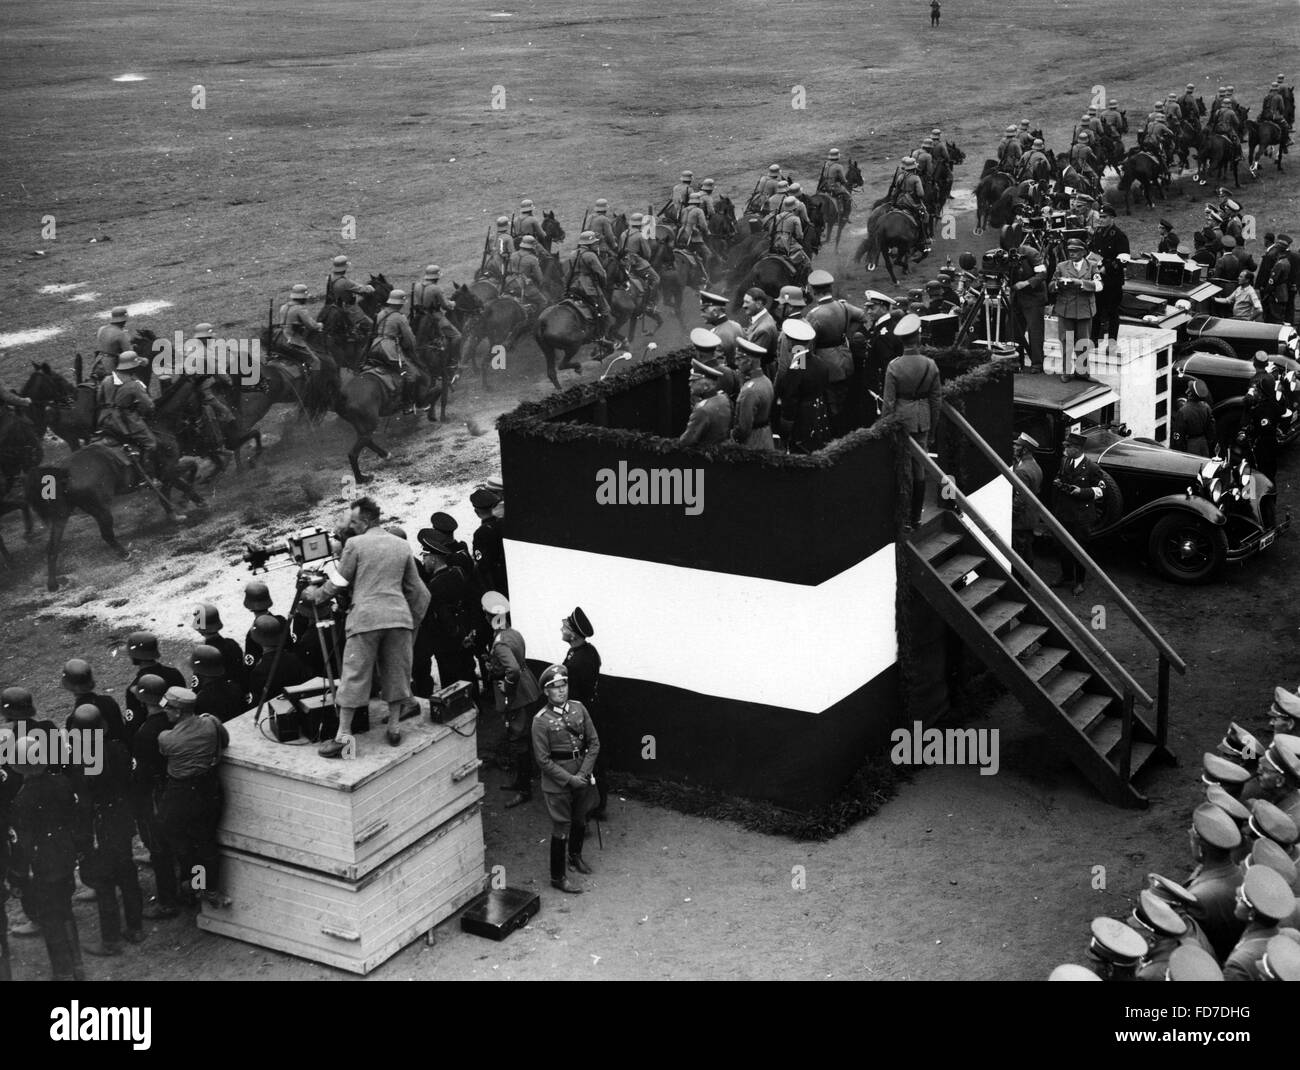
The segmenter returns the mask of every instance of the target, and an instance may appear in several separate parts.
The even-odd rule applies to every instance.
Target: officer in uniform
[[[474,565],[480,589],[499,591],[508,597],[508,582],[503,545],[503,538],[500,521],[493,511],[501,502],[501,498],[494,492],[485,488],[480,488],[471,493],[470,502],[481,523],[472,538]]]
[[[1099,225],[1090,238],[1089,245],[1091,251],[1101,258],[1100,285],[1095,297],[1096,311],[1091,324],[1091,341],[1099,344],[1103,338],[1109,338],[1113,344],[1117,341],[1125,275],[1124,260],[1130,253],[1129,237],[1116,225],[1115,211],[1109,204],[1102,204]]]
[[[1019,247],[1010,266],[1009,284],[1011,288],[1016,336],[1028,361],[1026,370],[1031,373],[1041,373],[1044,359],[1045,313],[1047,290],[1047,274],[1042,255],[1034,246],[1026,244]]]
[[[360,306],[359,299],[374,292],[373,287],[367,284],[359,284],[346,276],[351,264],[348,257],[341,255],[335,257],[332,262],[332,273],[327,288],[327,300],[339,305],[348,320],[354,335],[361,338],[368,337],[373,326],[373,322],[364,312]]]
[[[1033,173],[1049,163],[1046,156],[1044,142],[1040,139],[1034,139],[1026,152],[1021,158],[1018,172],[1018,176],[1022,181],[1033,177]]]
[[[1221,960],[1230,952],[1240,936],[1243,926],[1235,917],[1236,892],[1242,878],[1239,868],[1232,860],[1231,854],[1242,842],[1241,834],[1229,815],[1217,807],[1205,802],[1194,810],[1189,836],[1193,858],[1197,864],[1186,884],[1186,890],[1196,898],[1196,905],[1189,908],[1189,913],[1197,922],[1213,946],[1217,958]]]
[[[1102,287],[1101,273],[1088,258],[1086,245],[1076,237],[1067,243],[1067,257],[1058,262],[1051,286],[1055,293],[1055,312],[1062,356],[1061,381],[1065,382],[1073,378],[1087,378],[1087,349],[1096,313],[1095,295]]]
[[[433,692],[431,662],[437,660],[439,687],[446,687],[459,681],[468,681],[477,697],[477,685],[472,648],[478,596],[462,562],[465,556],[458,551],[459,545],[450,534],[435,527],[420,530],[416,537],[421,547],[420,575],[430,592],[429,605],[415,635],[413,653],[413,694],[428,698]]]
[[[392,290],[375,322],[375,338],[369,353],[371,359],[397,373],[406,387],[406,397],[413,411],[425,411],[429,409],[430,378],[418,361],[416,340],[408,320],[401,310],[406,298],[404,290]]]
[[[828,366],[830,383],[827,395],[827,402],[833,436],[839,437],[851,430],[846,420],[850,409],[849,397],[852,390],[854,367],[848,344],[849,333],[868,325],[865,310],[833,296],[834,277],[823,269],[811,272],[808,280],[811,302],[803,317],[816,331],[814,351]]]
[[[136,693],[133,687],[147,675],[159,676],[168,686],[185,687],[186,680],[179,670],[171,666],[162,664],[157,638],[152,632],[138,631],[128,635],[126,649],[136,671],[127,692],[126,708],[123,712],[123,728],[126,739],[129,743],[144,721],[147,711],[143,701]]]
[[[1017,136],[1017,127],[1013,124],[1008,124],[1003,138],[999,143],[997,149],[1000,170],[1012,175],[1016,174],[1023,154],[1020,140]]]
[[[1019,488],[1014,488],[1012,510],[1012,547],[1026,563],[1032,566],[1034,561],[1033,536],[1038,514],[1028,503]],[[1013,442],[1013,472],[1029,489],[1036,499],[1041,498],[1043,473],[1032,451],[1040,447],[1037,440],[1022,431]]]
[[[519,239],[519,248],[511,255],[502,293],[515,294],[539,312],[546,302],[543,291],[544,281],[539,261],[536,255],[536,240],[530,235],[525,235]]]
[[[586,820],[597,800],[593,782],[593,772],[600,750],[600,741],[588,710],[579,700],[569,698],[568,673],[563,665],[552,665],[542,674],[541,685],[546,697],[545,704],[533,719],[531,732],[533,757],[541,773],[541,784],[552,825],[550,852],[551,885],[566,893],[580,894],[583,889],[569,882],[566,872],[566,853],[568,867],[582,874],[590,874],[592,870],[582,857]]]
[[[1169,960],[1175,950],[1182,945],[1188,930],[1187,922],[1168,904],[1151,890],[1143,890],[1126,923],[1148,943],[1148,948],[1139,965],[1135,979],[1139,981],[1162,981],[1166,979]]]
[[[1204,952],[1214,961],[1214,947],[1190,913],[1197,905],[1197,898],[1180,884],[1158,874],[1147,874],[1148,888],[1152,892],[1173,910],[1186,926],[1186,930],[1179,942],[1184,946],[1192,946]]]
[[[1274,740],[1265,750],[1259,763],[1256,776],[1241,788],[1240,796],[1244,802],[1260,799],[1265,799],[1282,809],[1295,820],[1300,800],[1300,758],[1287,747],[1280,745],[1275,735]]]
[[[1295,895],[1283,877],[1273,870],[1264,866],[1251,866],[1237,891],[1235,917],[1246,925],[1238,942],[1226,959],[1223,967],[1224,979],[1230,981],[1249,981],[1262,979],[1259,967],[1270,940],[1277,936],[1279,925],[1290,918],[1296,907]]]
[[[628,229],[619,237],[619,254],[629,277],[638,279],[644,287],[643,312],[653,313],[657,310],[660,281],[660,277],[652,265],[653,255],[649,240],[643,234],[645,217],[641,212],[635,212],[630,216]]]
[[[1094,918],[1091,924],[1091,938],[1088,949],[1089,956],[1097,964],[1095,968],[1102,980],[1115,982],[1135,980],[1139,964],[1148,951],[1147,941],[1136,931],[1123,923],[1108,917]]]
[[[103,728],[112,739],[125,739],[123,718],[120,706],[111,696],[97,694],[93,670],[89,662],[80,658],[74,658],[64,664],[60,685],[73,696],[73,709],[84,704],[91,704],[99,710]],[[71,714],[66,725],[70,728],[72,719]]]
[[[588,229],[579,236],[577,252],[567,293],[585,302],[592,310],[596,317],[594,334],[605,345],[616,345],[620,342],[609,334],[612,318],[606,294],[607,280],[605,271],[595,250],[598,245],[598,237]]]
[[[811,261],[803,245],[804,235],[803,225],[795,209],[798,204],[796,197],[786,195],[782,202],[782,210],[774,216],[771,227],[772,238],[771,245],[772,250],[788,258],[792,262],[798,277],[811,270]]]
[[[561,621],[561,638],[569,647],[562,665],[568,676],[570,697],[583,705],[590,713],[599,712],[598,701],[599,677],[602,664],[600,654],[590,640],[594,633],[594,628],[584,611],[579,607]],[[605,753],[601,753],[597,758],[594,770],[600,803],[587,815],[597,820],[605,820],[608,788],[605,778],[607,766]]]
[[[431,514],[429,523],[431,528],[445,536],[445,540],[450,549],[447,559],[449,565],[459,569],[473,587],[476,579],[474,561],[468,545],[464,541],[454,538],[459,525],[455,518],[442,511]],[[475,589],[474,593],[476,598],[481,592]]]
[[[921,321],[917,315],[908,313],[894,327],[894,334],[903,347],[902,353],[891,361],[886,370],[883,398],[882,417],[897,413],[904,419],[906,432],[925,451],[929,450],[933,434],[938,426],[942,396],[940,371],[934,361],[921,353],[920,342]],[[926,474],[924,464],[909,452],[909,465],[912,477],[908,531],[920,524],[924,505]]]
[[[1273,937],[1267,942],[1264,954],[1260,960],[1257,972],[1259,980],[1278,981],[1300,981],[1300,941],[1295,940],[1291,935],[1279,935]]]
[[[829,387],[830,369],[826,362],[817,356],[813,346],[817,329],[796,314],[790,314],[782,322],[782,356],[778,356],[779,405],[781,437],[790,452],[811,453],[827,444],[832,438],[826,398]],[[782,361],[789,361],[783,368]]]
[[[215,336],[212,324],[202,322],[196,326],[192,339],[200,344],[203,350],[200,359],[201,370],[196,377],[200,406],[204,422],[209,434],[209,440],[214,448],[220,449],[226,441],[226,430],[237,424],[238,418],[230,404],[231,392],[235,387],[229,373],[216,370],[217,359],[211,353],[209,343]],[[235,404],[238,405],[238,394],[234,394]]]
[[[1174,449],[1208,458],[1217,444],[1217,431],[1212,411],[1208,401],[1209,390],[1202,381],[1194,379],[1189,384],[1188,395],[1182,398],[1171,422],[1171,445]]]
[[[95,357],[88,374],[92,382],[97,383],[116,369],[120,355],[131,348],[131,339],[125,328],[129,313],[125,306],[116,306],[111,309],[109,323],[99,328],[96,334],[95,349]]]
[[[196,712],[211,714],[224,723],[244,713],[246,709],[244,686],[230,681],[223,649],[207,644],[199,644],[194,647],[191,656],[191,669],[194,675],[193,689],[197,697]]]
[[[1276,398],[1276,380],[1269,374],[1266,354],[1257,351],[1254,360],[1256,373],[1246,392],[1243,416],[1239,437],[1249,444],[1253,458],[1253,466],[1272,481],[1276,482],[1277,460],[1277,432],[1280,413]]]
[[[193,621],[194,630],[200,635],[202,644],[218,649],[224,669],[224,677],[234,683],[241,695],[244,689],[246,670],[244,659],[244,652],[239,643],[221,634],[223,624],[219,611],[214,605],[204,603],[195,607]]]
[[[711,376],[701,371],[692,373],[690,381],[690,392],[694,404],[686,428],[677,441],[683,445],[709,446],[727,441],[730,434],[733,414],[731,403],[725,390],[723,378]],[[692,333],[692,341],[712,333],[701,328]]]
[[[156,445],[156,440],[145,419],[154,413],[154,406],[146,385],[135,377],[137,372],[147,366],[147,360],[126,349],[119,357],[116,369],[105,376],[97,389],[98,428],[139,453],[142,466],[151,458]]]
[[[723,295],[703,290],[699,292],[702,318],[710,331],[718,337],[720,353],[728,367],[734,367],[737,340],[744,335],[745,330],[740,324],[729,318],[727,310],[728,299]]]
[[[1053,484],[1052,511],[1075,541],[1082,543],[1088,539],[1096,522],[1096,508],[1104,500],[1105,486],[1100,468],[1084,454],[1086,440],[1083,435],[1071,432],[1067,437],[1062,462]],[[1072,584],[1072,593],[1077,596],[1083,592],[1086,575],[1084,567],[1063,543],[1059,546],[1061,577],[1052,585],[1060,588]]]
[[[1287,247],[1281,240],[1275,240],[1261,257],[1255,285],[1261,299],[1264,322],[1280,324],[1287,322],[1287,304],[1292,283],[1290,262],[1286,255]]]
[[[1240,115],[1226,92],[1213,110],[1210,118],[1212,131],[1229,140],[1232,148],[1232,159],[1241,160],[1241,133],[1242,125]]]
[[[689,170],[683,170],[680,175],[679,182],[673,186],[669,202],[677,206],[677,214],[679,219],[688,203],[690,195],[693,191],[693,172]]]
[[[530,736],[531,720],[542,699],[541,690],[527,662],[525,641],[522,635],[509,624],[509,601],[498,591],[489,590],[482,596],[480,603],[485,619],[492,627],[484,681],[491,689],[495,711],[502,715],[505,723],[507,748],[513,765],[513,781],[501,789],[513,793],[505,805],[510,809],[531,799],[533,752]]]
[[[245,585],[244,600],[244,607],[252,613],[254,619],[264,613],[269,613],[273,604],[267,585],[260,581],[250,581]],[[246,667],[252,665],[261,653],[261,648],[254,637],[251,625],[244,641],[244,663]],[[285,621],[282,616],[276,615],[278,620]]]
[[[775,450],[772,428],[775,402],[773,385],[764,373],[763,364],[768,357],[765,347],[741,337],[737,343],[737,360],[742,381],[737,398],[732,435],[733,440],[747,448],[762,450]]]
[[[609,216],[609,204],[607,198],[600,198],[595,201],[594,211],[588,221],[588,229],[597,235],[599,248],[607,251],[612,254],[617,254],[617,241],[613,224]]]
[[[281,306],[279,312],[279,342],[288,351],[285,355],[296,357],[307,372],[316,372],[321,366],[321,360],[308,341],[308,334],[322,330],[322,326],[307,309],[308,289],[305,284],[293,284],[289,301]],[[367,318],[367,330],[370,322]]]
[[[157,746],[158,735],[171,725],[160,703],[170,685],[160,676],[147,673],[129,688],[128,702],[132,697],[143,705],[145,715],[131,743],[132,765],[132,805],[141,841],[148,852],[155,879],[155,900],[144,916],[152,921],[175,917],[179,908],[176,862],[170,847],[162,833],[157,814],[157,803],[165,786],[166,768]]]

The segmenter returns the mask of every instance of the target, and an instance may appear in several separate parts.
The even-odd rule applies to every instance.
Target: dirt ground
[[[862,163],[870,196],[881,193],[900,155],[936,123],[969,154],[955,187],[969,192],[1003,125],[1027,116],[1059,146],[1097,83],[1135,114],[1190,80],[1208,96],[1225,80],[1256,110],[1263,86],[1295,56],[1293,9],[1282,0],[1252,0],[1234,14],[1275,34],[1226,34],[1176,2],[947,3],[940,31],[929,31],[927,5],[796,3],[525,4],[497,9],[460,0],[361,7],[325,0],[309,12],[177,3],[8,3],[0,34],[0,257],[8,280],[0,296],[0,382],[19,387],[33,359],[68,370],[113,303],[166,302],[132,322],[165,333],[206,319],[227,335],[261,326],[269,298],[298,280],[322,288],[331,255],[347,251],[360,275],[379,270],[405,285],[431,260],[468,282],[490,220],[526,195],[556,211],[573,244],[586,206],[599,195],[626,210],[661,204],[683,166],[741,201],[774,159],[815,185],[821,154],[833,144]],[[497,946],[442,925],[435,947],[413,944],[372,975],[381,978],[1036,978],[1082,953],[1091,916],[1123,913],[1147,871],[1186,874],[1186,817],[1198,793],[1196,764],[1232,717],[1250,726],[1294,661],[1296,536],[1288,532],[1265,557],[1229,571],[1217,585],[1189,590],[1166,585],[1123,552],[1103,558],[1113,576],[1188,661],[1188,676],[1174,680],[1171,741],[1183,764],[1147,777],[1148,811],[1107,807],[1005,699],[982,722],[1003,732],[1000,775],[959,768],[924,769],[879,814],[828,844],[802,845],[625,801],[614,802],[586,895],[566,898],[544,887],[542,911],[529,928]],[[186,606],[203,596],[243,630],[241,544],[334,517],[342,503],[346,440],[331,420],[315,431],[278,412],[269,419],[265,464],[212,485],[210,506],[174,529],[141,502],[115,510],[134,558],[116,562],[84,517],[70,524],[60,593],[44,593],[42,542],[24,543],[14,516],[2,521],[16,566],[0,575],[0,687],[22,682],[45,708],[63,708],[58,669],[68,656],[87,655],[118,698],[131,672],[112,653],[131,626],[155,627],[173,658],[187,645]],[[472,528],[467,492],[497,466],[496,435],[471,432],[547,386],[536,351],[524,345],[486,391],[466,381],[445,427],[392,423],[395,460],[378,470],[375,493],[411,533],[443,506]],[[183,919],[150,926],[150,940],[118,960],[91,962],[94,978],[329,978],[335,970],[205,934]],[[483,818],[489,858],[515,886],[545,887],[546,821],[539,802],[507,813],[492,770]],[[1239,192],[1259,231],[1300,226],[1293,180],[1270,170]],[[1137,250],[1153,247],[1161,213],[1186,237],[1200,220],[1203,194],[1188,183],[1167,207],[1120,220]],[[1149,650],[1112,605],[1106,642],[1145,682],[1155,677]],[[820,260],[853,296],[889,281],[850,264],[851,231]],[[986,247],[963,212],[955,240],[938,242],[935,260]],[[36,978],[47,968],[39,941],[15,940],[18,977]],[[1283,509],[1294,499],[1296,459],[1285,457],[1279,481]],[[96,933],[93,905],[78,907],[83,936]],[[340,240],[343,216],[356,217],[356,240]],[[807,888],[792,888],[792,867],[806,866]],[[806,108],[791,108],[793,86],[806,88]],[[55,216],[56,238],[41,238],[44,216]],[[490,108],[495,86],[504,86],[504,110]],[[672,326],[659,341],[676,345],[685,333]],[[283,599],[287,572],[272,578]]]

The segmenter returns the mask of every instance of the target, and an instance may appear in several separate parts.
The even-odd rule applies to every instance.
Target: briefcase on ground
[[[446,723],[465,713],[476,709],[473,693],[473,685],[467,681],[457,681],[435,692],[430,699],[430,718],[435,723]]]

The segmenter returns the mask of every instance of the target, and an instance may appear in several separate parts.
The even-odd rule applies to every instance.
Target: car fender
[[[1202,498],[1171,494],[1151,501],[1128,513],[1104,533],[1119,532],[1136,527],[1147,527],[1156,522],[1161,516],[1178,511],[1194,514],[1207,523],[1217,527],[1224,527],[1228,519],[1221,509]]]

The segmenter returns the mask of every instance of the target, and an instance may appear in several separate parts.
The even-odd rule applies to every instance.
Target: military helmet
[[[789,193],[797,196],[802,190],[801,184],[797,182],[790,182],[788,189]]]
[[[148,365],[148,361],[131,350],[125,350],[118,356],[117,371],[131,371],[143,368]]]
[[[578,239],[578,246],[593,246],[598,243],[598,239],[596,235],[593,231],[588,230],[582,232]]]
[[[1093,117],[1093,113],[1090,111],[1082,113],[1079,120],[1084,122],[1088,121]]]
[[[799,203],[796,197],[787,194],[782,201],[782,207],[786,209],[792,209]]]
[[[128,689],[147,705],[158,706],[169,686],[163,678],[155,674],[149,673],[141,677]]]
[[[916,169],[917,163],[914,157],[910,156],[904,156],[901,161],[901,165],[903,169],[908,170]]]
[[[931,130],[931,136],[935,138],[940,138],[942,134],[941,128],[936,127]]]
[[[35,711],[32,695],[27,689],[15,686],[7,688],[0,692],[0,708],[9,718],[14,719],[34,715]]]
[[[632,213],[628,221],[630,227],[639,227],[643,225],[645,219],[644,214],[638,211]]]
[[[93,691],[95,687],[95,682],[92,667],[86,660],[79,658],[73,658],[65,663],[62,673],[61,686],[67,690],[77,693]]]
[[[828,151],[828,160],[838,160],[840,157],[840,152],[837,148],[833,148]]]
[[[192,338],[197,339],[213,339],[215,336],[212,324],[208,323],[199,323],[195,328]]]
[[[161,655],[159,650],[157,637],[152,633],[147,631],[138,631],[130,634],[127,639],[127,652],[132,661],[146,662],[159,660]]]
[[[776,191],[781,192],[788,189],[791,183],[785,178],[781,178],[778,182]]]
[[[400,289],[393,289],[390,293],[385,303],[385,305],[399,307],[404,304],[406,297],[405,291]]]
[[[1110,98],[1107,103],[1109,108],[1114,109],[1118,108],[1118,99],[1114,98]]]
[[[339,274],[345,273],[350,265],[349,258],[344,255],[340,255],[333,258],[332,263],[332,273]]]
[[[440,278],[441,270],[440,266],[436,264],[431,264],[425,267],[424,275],[425,279],[431,281],[435,281]]]
[[[694,204],[701,204],[703,201],[703,196],[701,192],[697,191],[690,193],[687,203]]]
[[[1085,143],[1089,140],[1090,136],[1089,132],[1087,130],[1083,130],[1078,133],[1078,137],[1079,141]]]
[[[205,635],[219,632],[223,626],[219,611],[216,607],[210,604],[204,603],[197,606],[195,610],[194,625],[195,629]]]
[[[272,601],[267,585],[260,581],[250,581],[245,585],[244,604],[246,609],[260,613],[270,609]]]
[[[680,174],[680,181],[689,182],[693,179],[693,172],[689,170],[683,170]]]
[[[1045,147],[1044,142],[1042,138],[1035,138],[1032,143],[1032,149],[1042,149]]]
[[[1195,91],[1195,83],[1187,83],[1185,87],[1185,91],[1190,93]]]
[[[1008,124],[1005,130],[1005,133],[1010,134],[1014,134],[1017,132],[1017,128],[1015,124]]]
[[[111,309],[109,320],[111,324],[120,324],[125,322],[128,317],[128,312],[126,306],[116,306]]]
[[[531,235],[525,235],[520,239],[519,246],[522,249],[533,249],[536,245],[536,239]]]
[[[1098,108],[1095,106],[1089,106],[1087,110],[1086,114],[1090,116],[1095,116],[1098,112]]]
[[[609,206],[608,200],[605,198],[599,198],[595,201],[594,208],[597,213],[603,213],[608,210]]]
[[[706,178],[701,184],[702,189],[709,191],[713,190],[715,187],[715,181],[711,178]]]
[[[520,212],[526,214],[531,213],[534,209],[534,203],[530,198],[525,198],[521,200],[519,208]]]
[[[290,299],[296,301],[306,301],[309,293],[308,288],[305,284],[297,283],[292,286],[290,293]]]
[[[769,173],[775,175],[779,174],[780,170],[780,164],[774,163],[769,165],[767,169]]]
[[[934,147],[934,141],[932,137],[927,137],[922,140],[921,147],[924,148],[930,148]]]
[[[201,678],[219,678],[225,676],[225,667],[221,652],[218,648],[205,644],[199,644],[194,647],[191,654],[190,665],[195,675]]]
[[[499,216],[496,220],[496,225],[498,229],[504,229],[509,227],[510,223],[509,217],[505,216]]]
[[[283,644],[286,627],[285,622],[272,614],[261,614],[255,620],[252,631],[254,640],[265,649],[272,649]]]

